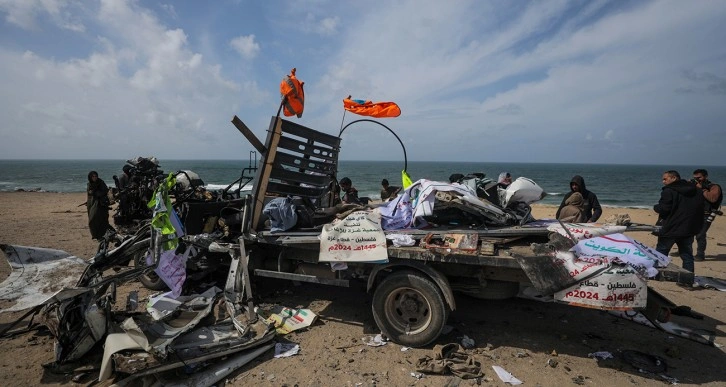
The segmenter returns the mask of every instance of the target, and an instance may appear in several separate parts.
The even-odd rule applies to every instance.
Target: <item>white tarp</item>
[[[2,308],[0,312],[19,311],[39,305],[43,303],[59,291],[68,287],[74,287],[87,265],[85,261],[64,251],[51,249],[12,245],[0,245],[7,257],[8,262],[12,270],[8,278],[0,284],[0,300],[12,301],[16,303],[8,308]]]
[[[653,277],[658,274],[657,267],[666,267],[671,259],[638,241],[619,233],[581,239],[569,252],[558,252],[558,258],[561,255],[572,256],[568,263],[579,268],[571,269],[570,274],[581,282],[553,294],[556,301],[574,305],[611,310],[628,310],[645,307],[647,302],[647,277]]]
[[[670,262],[670,257],[662,254],[650,247],[623,234],[618,233],[579,241],[572,249],[580,260],[587,260],[591,258],[597,259],[605,257],[611,258],[617,262],[627,263],[640,271],[645,273],[649,277],[653,277],[658,274],[657,268],[667,267]]]
[[[530,179],[523,177],[519,177],[507,187],[504,193],[504,199],[501,206],[506,207],[511,203],[516,202],[522,202],[528,204],[536,202],[542,199],[544,191],[537,183]]]
[[[461,200],[481,209],[496,218],[500,216],[503,220],[506,215],[504,211],[494,205],[484,202],[477,197],[476,192],[466,185],[456,183],[454,184],[423,179],[415,182],[395,199],[380,207],[379,210],[384,219],[383,226],[386,230],[423,227],[427,224],[422,217],[432,215],[436,199],[436,192],[455,192]]]
[[[388,261],[386,237],[381,226],[381,217],[379,213],[374,211],[355,211],[343,219],[324,225],[320,237],[320,243],[319,262],[365,262],[384,263]]]
[[[629,310],[646,307],[647,301],[647,280],[640,275],[630,265],[612,265],[607,269],[597,275],[568,288],[555,293],[553,297],[556,301],[572,305],[607,310]]]
[[[624,232],[627,228],[626,226],[620,226],[611,224],[599,223],[562,223],[566,226],[567,232],[558,222],[550,224],[547,228],[549,231],[556,232],[569,238],[571,234],[577,241],[605,235]]]

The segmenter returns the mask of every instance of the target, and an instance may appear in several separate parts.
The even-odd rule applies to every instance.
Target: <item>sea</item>
[[[547,205],[559,205],[565,193],[569,190],[569,182],[574,175],[583,175],[588,189],[597,194],[602,206],[633,208],[650,208],[657,203],[662,186],[661,179],[663,171],[673,169],[679,172],[683,178],[690,179],[695,168],[707,168],[710,180],[723,186],[726,182],[726,166],[690,166],[575,164],[531,163],[443,162],[409,161],[405,167],[413,181],[420,179],[447,181],[452,173],[484,173],[495,181],[500,172],[510,172],[514,178],[527,177],[542,187],[547,194],[539,203]],[[113,186],[113,175],[120,175],[126,160],[0,160],[0,191],[84,192],[89,171],[95,170],[109,186]],[[340,160],[337,179],[348,176],[360,195],[376,199],[380,198],[380,182],[384,177],[394,186],[401,186],[401,171],[405,168],[402,161],[352,161]],[[255,167],[254,163],[247,160],[159,160],[161,170],[167,173],[183,170],[190,170],[198,174],[210,190],[222,189],[240,177],[244,168]]]

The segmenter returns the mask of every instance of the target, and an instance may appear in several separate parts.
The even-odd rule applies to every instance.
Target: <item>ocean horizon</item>
[[[546,205],[559,205],[563,196],[569,189],[569,182],[574,175],[583,175],[588,189],[597,194],[601,205],[609,207],[650,208],[657,203],[661,189],[661,175],[666,170],[673,169],[679,172],[682,178],[690,179],[694,169],[703,168],[708,170],[710,180],[723,186],[726,181],[726,170],[725,166],[604,164],[559,163],[408,161],[407,170],[413,181],[424,178],[429,180],[448,181],[448,177],[454,173],[468,174],[478,172],[496,180],[500,172],[510,172],[514,178],[527,177],[541,186],[548,195],[538,203]],[[20,191],[73,192],[85,192],[88,171],[95,170],[109,186],[113,186],[113,175],[119,175],[126,160],[102,159],[30,159],[24,160],[0,160],[0,192]],[[403,161],[340,160],[337,179],[348,176],[361,195],[376,199],[380,198],[380,182],[384,177],[394,186],[401,186],[401,172],[405,166]],[[240,177],[243,169],[252,166],[249,160],[210,159],[202,160],[159,159],[159,168],[167,173],[183,170],[191,170],[198,174],[210,190],[222,189]]]

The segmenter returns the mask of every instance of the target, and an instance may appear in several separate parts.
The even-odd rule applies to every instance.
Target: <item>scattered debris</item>
[[[313,324],[317,317],[317,315],[309,309],[294,309],[276,305],[275,304],[268,313],[270,313],[267,320],[273,323],[278,334],[284,335],[294,331],[308,327]]]
[[[590,353],[588,355],[589,358],[594,358],[606,360],[605,359],[615,358],[614,357],[611,352],[605,351],[600,351],[596,352]]]
[[[387,341],[383,338],[382,334],[378,334],[374,336],[365,336],[361,339],[366,345],[375,347],[377,346],[381,346],[387,344]]]
[[[289,343],[279,343],[279,342],[275,344],[275,351],[274,358],[290,357],[299,353],[300,349],[299,344]]]
[[[463,379],[470,379],[482,377],[481,363],[475,360],[474,357],[466,353],[459,344],[453,343],[443,345],[436,345],[433,349],[433,357],[428,355],[418,359],[416,366],[417,371],[436,374],[444,374],[448,372]]]
[[[507,383],[513,385],[518,385],[524,383],[515,377],[510,373],[499,366],[493,365],[492,367],[499,378],[505,383]]]
[[[413,246],[416,244],[416,240],[408,234],[389,234],[385,237],[393,242],[394,247],[409,246]]]
[[[468,335],[464,335],[461,339],[461,346],[467,349],[474,348],[475,344],[475,341],[467,336]]]
[[[694,276],[694,286],[699,286],[708,289],[713,289],[721,291],[726,291],[726,280],[718,278],[699,276]]]
[[[624,361],[640,371],[655,374],[660,374],[666,371],[668,367],[665,359],[658,356],[634,350],[624,350],[622,353],[622,357]]]

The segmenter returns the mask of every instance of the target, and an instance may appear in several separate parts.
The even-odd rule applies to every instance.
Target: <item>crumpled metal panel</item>
[[[222,290],[216,287],[212,287],[200,295],[185,302],[178,307],[173,319],[155,321],[148,315],[127,318],[121,325],[128,335],[132,337],[144,350],[162,358],[167,357],[167,348],[179,335],[192,329],[205,317],[211,312],[217,294]]]

